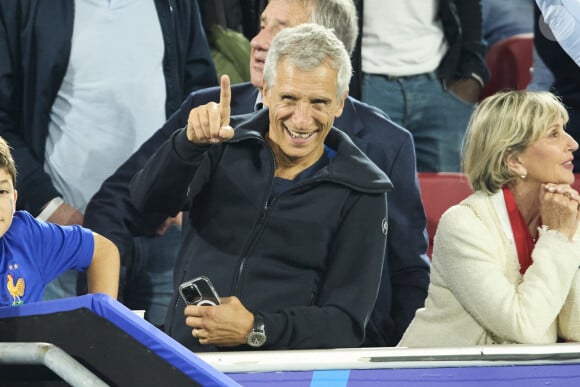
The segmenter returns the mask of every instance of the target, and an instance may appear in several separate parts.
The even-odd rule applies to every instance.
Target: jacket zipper
[[[262,231],[268,215],[270,207],[269,204],[275,197],[270,199],[269,197],[272,189],[273,181],[275,170],[275,159],[272,151],[268,144],[263,138],[256,139],[261,142],[265,148],[269,150],[271,156],[271,160],[270,164],[272,169],[272,177],[271,177],[266,191],[266,195],[260,216],[255,226],[254,226],[252,234],[239,260],[237,273],[232,288],[232,295],[240,296],[242,279],[248,257],[248,254],[257,240]]]
[[[287,190],[273,196],[272,198],[266,199],[263,205],[261,213],[250,238],[240,257],[237,273],[234,282],[232,290],[232,295],[239,296],[242,288],[242,280],[249,254],[252,251],[253,247],[258,240],[263,230],[273,204],[280,197],[288,193],[290,193],[303,187],[309,185],[323,181],[332,181],[331,179],[324,178],[320,179],[308,180],[301,182]],[[271,190],[273,178],[272,180],[271,178],[269,188],[267,191],[269,193]]]

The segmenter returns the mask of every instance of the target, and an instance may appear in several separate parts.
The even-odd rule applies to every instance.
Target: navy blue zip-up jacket
[[[286,191],[271,196],[275,169],[274,155],[264,136],[268,128],[268,108],[251,115],[232,118],[231,125],[236,128],[233,140],[214,146],[197,146],[188,141],[184,130],[176,132],[156,153],[131,183],[131,196],[136,208],[146,214],[174,215],[182,209],[189,209],[191,216],[184,221],[184,237],[174,275],[175,289],[182,282],[200,275],[209,276],[221,296],[236,295],[245,307],[264,318],[268,338],[264,349],[358,347],[365,340],[365,327],[371,313],[379,288],[386,242],[387,192],[393,187],[388,177],[357,148],[345,134],[333,127],[324,143],[336,152],[327,165],[310,177],[300,181]],[[167,333],[194,351],[216,350],[211,346],[201,346],[186,325],[183,310],[185,305],[175,292],[165,325]]]
[[[36,216],[47,202],[60,195],[43,169],[45,146],[50,118],[50,111],[65,74],[69,61],[74,20],[74,0],[0,0],[0,134],[10,145],[19,172],[17,184],[19,192],[18,208],[26,210]],[[178,108],[185,97],[194,90],[217,85],[217,77],[199,14],[197,1],[181,0],[154,0],[164,40],[165,52],[163,62],[163,68],[166,85],[166,114],[168,118]]]

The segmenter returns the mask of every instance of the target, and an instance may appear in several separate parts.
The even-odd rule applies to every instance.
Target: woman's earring
[[[527,173],[523,172],[525,173],[521,173],[520,175],[521,179],[525,180],[527,177]]]

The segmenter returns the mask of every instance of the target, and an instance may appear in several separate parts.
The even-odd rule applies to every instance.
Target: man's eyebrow
[[[260,23],[263,23],[269,20],[274,23],[278,25],[284,26],[288,26],[289,25],[289,21],[288,20],[278,19],[280,18],[268,19],[268,17],[266,16],[261,16],[260,19]]]
[[[333,100],[332,99],[332,98],[324,96],[314,96],[310,98],[310,101],[317,102],[323,102],[327,103]]]

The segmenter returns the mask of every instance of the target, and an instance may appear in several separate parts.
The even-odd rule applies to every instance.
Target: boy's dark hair
[[[10,148],[7,142],[0,136],[0,168],[5,169],[11,177],[14,187],[16,184],[16,176],[17,174],[14,160],[13,160]]]

